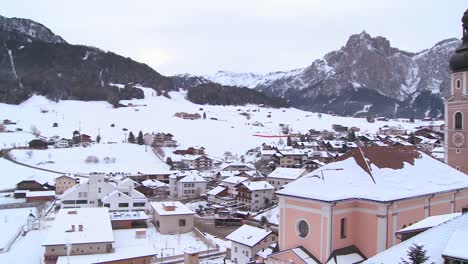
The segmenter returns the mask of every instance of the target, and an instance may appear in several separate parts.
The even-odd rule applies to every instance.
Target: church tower
[[[452,71],[450,90],[450,95],[447,97],[445,105],[445,162],[451,166],[461,171],[466,174],[468,174],[468,90],[468,8],[462,18],[463,35],[461,46],[457,48],[450,60],[450,67]]]

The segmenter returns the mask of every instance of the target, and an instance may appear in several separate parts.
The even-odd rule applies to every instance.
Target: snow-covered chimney
[[[83,226],[81,223],[79,226],[79,232],[82,232],[83,230]]]

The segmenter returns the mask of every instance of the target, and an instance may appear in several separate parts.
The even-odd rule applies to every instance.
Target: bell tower
[[[463,34],[461,46],[457,48],[450,60],[450,66],[452,73],[451,78],[450,93],[445,102],[445,162],[451,166],[468,175],[468,86],[468,8],[464,13],[462,20]]]

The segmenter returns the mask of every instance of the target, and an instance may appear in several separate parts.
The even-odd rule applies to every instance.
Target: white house
[[[194,223],[194,212],[180,202],[176,201],[177,202],[152,202],[151,205],[153,220],[154,224],[158,230],[162,234],[170,234],[185,233],[189,232],[193,229]]]
[[[225,238],[231,241],[231,260],[235,263],[242,263],[240,264],[248,263],[255,260],[256,254],[264,249],[269,247],[272,244],[276,243],[277,239],[276,235],[270,231],[262,229],[247,225],[243,225],[234,231]]]
[[[207,192],[207,200],[212,203],[218,204],[224,206],[228,206],[236,204],[236,198],[233,197],[228,194],[228,189],[222,186],[218,186]]]
[[[307,170],[306,169],[294,168],[290,168],[278,167],[272,172],[268,175],[266,180],[275,188],[275,191],[278,190],[285,185],[293,181],[306,174]]]
[[[94,175],[90,175],[88,182],[78,184],[64,192],[60,197],[63,208],[97,207],[105,206],[111,210],[119,210],[123,211],[136,210],[144,210],[146,207],[147,200],[144,195],[133,188],[133,180],[126,180],[122,181],[120,186],[114,186],[113,184],[106,182],[103,174],[96,174]]]
[[[55,147],[58,148],[66,148],[70,146],[69,140],[68,140],[64,138],[59,139],[61,140],[57,140],[54,144]]]
[[[180,198],[194,197],[198,197],[206,194],[207,181],[202,177],[196,173],[191,173],[187,175],[186,174],[182,175],[171,175],[169,181],[170,196]]]

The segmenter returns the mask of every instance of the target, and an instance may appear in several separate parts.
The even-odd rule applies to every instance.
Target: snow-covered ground
[[[27,233],[26,236],[20,236],[8,252],[0,254],[0,263],[16,264],[35,263],[42,263],[44,252],[44,248],[41,243],[44,241],[47,234],[47,229],[41,229],[39,230],[33,230]]]
[[[153,152],[150,148],[146,148],[137,144],[121,143],[116,144],[93,144],[88,147],[54,148],[43,150],[12,150],[11,154],[17,161],[39,167],[63,172],[80,173],[102,172],[106,173],[117,172],[132,173],[134,174],[139,172],[147,174],[156,173],[167,173],[169,170],[169,166],[161,161]],[[94,156],[98,158],[98,163],[86,162],[89,156]]]
[[[13,197],[14,193],[0,193],[0,204],[4,204],[21,203],[26,202],[26,199],[24,198],[19,198],[17,199]]]
[[[268,222],[275,225],[279,225],[280,213],[279,207],[277,205],[269,210],[255,216],[254,219],[260,221],[262,217],[263,216],[265,216],[267,218]]]
[[[35,138],[36,138],[33,134],[26,132],[3,132],[1,133],[0,134],[0,148],[9,148],[27,146],[29,141],[30,141]]]
[[[35,208],[17,208],[13,209],[4,209],[0,210],[0,229],[1,233],[0,238],[0,250],[8,246],[16,236],[18,233],[27,222],[29,214],[31,213],[35,214]],[[8,263],[4,262],[0,261],[0,263]]]
[[[74,130],[78,130],[95,138],[100,133],[103,142],[122,142],[127,138],[130,130],[136,135],[140,130],[144,132],[171,132],[183,148],[195,145],[204,146],[210,155],[221,157],[226,150],[236,154],[244,154],[246,150],[256,147],[263,143],[277,142],[279,139],[257,137],[253,134],[270,135],[280,135],[280,124],[288,124],[293,132],[305,132],[311,129],[321,130],[326,129],[330,130],[333,124],[358,127],[363,131],[376,132],[382,125],[401,125],[411,130],[423,122],[409,123],[396,121],[368,123],[365,119],[361,118],[340,117],[313,113],[292,108],[284,109],[261,108],[255,105],[239,106],[215,106],[194,104],[185,99],[185,92],[170,92],[171,99],[161,96],[155,96],[154,90],[143,88],[146,99],[121,101],[124,104],[131,103],[135,106],[115,109],[107,102],[62,101],[55,103],[41,96],[34,96],[20,105],[0,104],[0,119],[9,119],[19,124],[7,126],[13,131],[17,126],[28,132],[33,125],[45,136],[57,136],[71,138]],[[175,112],[206,113],[207,119],[191,120],[184,120],[174,116]],[[24,145],[32,136],[17,137],[13,135],[0,135],[1,144],[11,144],[16,141]],[[250,120],[239,114],[243,112],[250,114]],[[263,127],[251,125],[256,122],[262,123]],[[57,123],[59,127],[53,127],[53,123]]]
[[[41,183],[45,183],[48,182],[53,184],[53,180],[61,174],[53,173],[34,169],[16,164],[2,158],[0,158],[0,166],[1,170],[0,177],[0,190],[10,190],[16,188],[17,183],[23,180],[35,180]]]

